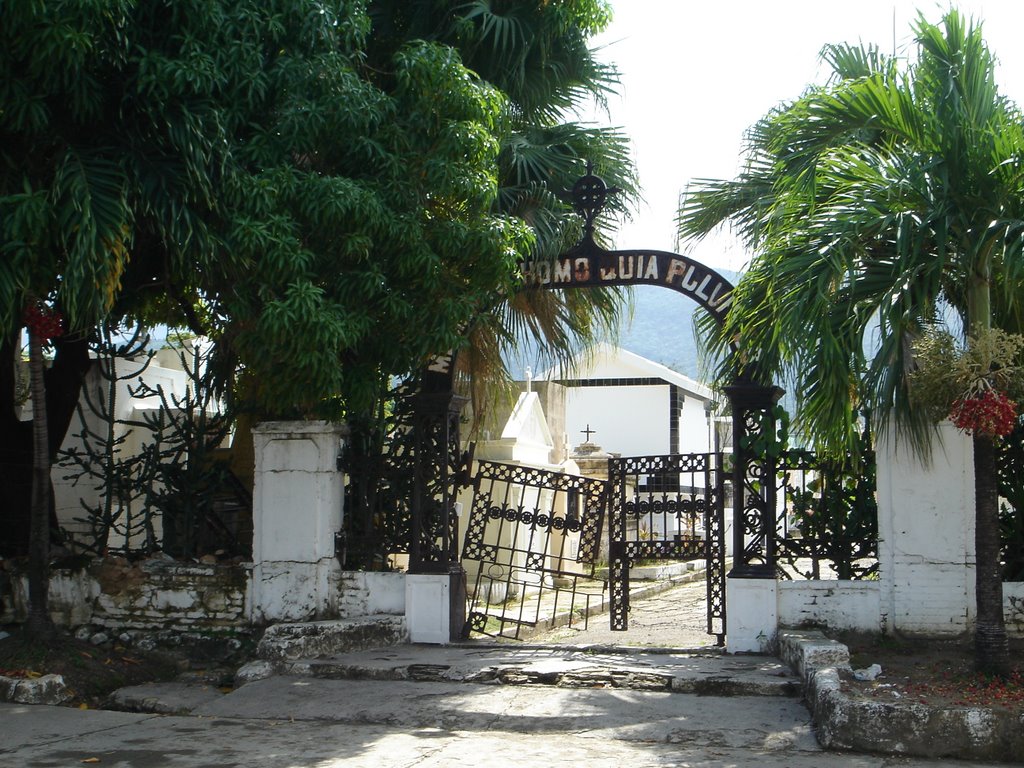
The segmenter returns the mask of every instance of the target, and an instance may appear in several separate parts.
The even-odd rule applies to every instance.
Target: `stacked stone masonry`
[[[213,629],[239,627],[247,624],[246,594],[249,578],[247,565],[184,564],[162,559],[153,559],[132,563],[122,558],[95,559],[82,570],[59,570],[51,576],[50,599],[51,615],[58,624],[69,626],[89,625],[127,629]],[[23,621],[27,610],[27,576],[16,572],[10,574],[9,593],[4,596],[3,621]]]

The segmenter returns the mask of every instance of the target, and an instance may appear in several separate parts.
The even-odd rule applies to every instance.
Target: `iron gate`
[[[703,559],[706,563],[707,589],[707,632],[717,636],[718,645],[725,644],[725,592],[724,477],[722,453],[703,454],[681,454],[610,459],[609,563],[610,611],[611,630],[625,631],[628,627],[630,566],[646,559],[669,560],[688,560]]]
[[[480,461],[473,479],[474,494],[461,559],[473,586],[469,591],[467,630],[484,634],[519,637],[525,627],[536,627],[557,614],[568,612],[570,624],[576,615],[586,619],[594,591],[580,588],[594,577],[605,510],[607,482],[517,465]],[[596,596],[601,597],[603,584],[596,585]]]

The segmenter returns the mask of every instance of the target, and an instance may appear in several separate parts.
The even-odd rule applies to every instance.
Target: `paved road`
[[[201,707],[191,716],[162,716],[0,704],[0,765],[21,768],[60,768],[93,764],[106,768],[462,768],[469,765],[520,768],[565,764],[597,768],[702,768],[712,766],[783,768],[911,768],[967,766],[962,762],[911,760],[822,752],[813,737],[805,708],[797,700],[774,697],[701,697],[683,694],[612,689],[569,689],[523,686],[335,680],[277,677],[248,684]]]
[[[389,668],[414,666],[422,671],[469,668],[485,650],[416,646],[368,652],[361,665],[373,679],[325,679],[309,676],[278,676],[249,683],[226,695],[214,690],[189,690],[188,717],[0,704],[0,765],[21,768],[77,768],[91,764],[106,768],[460,768],[467,766],[522,768],[563,764],[591,768],[705,768],[724,766],[746,768],[956,768],[979,764],[958,761],[907,759],[822,751],[813,735],[808,712],[798,699],[777,696],[704,696],[660,690],[516,685],[389,680]],[[714,642],[704,631],[704,585],[697,582],[634,604],[629,634],[609,632],[606,617],[595,617],[586,631],[562,629],[531,639],[531,643],[561,641],[592,645],[651,645],[694,649]],[[689,662],[695,674],[716,658],[705,653]],[[721,658],[725,674],[743,658]],[[545,668],[556,662],[536,660],[532,667]],[[437,658],[463,652],[465,659]],[[683,656],[675,663],[688,666]]]

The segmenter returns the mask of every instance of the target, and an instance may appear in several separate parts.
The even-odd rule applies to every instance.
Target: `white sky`
[[[798,96],[806,85],[824,77],[817,55],[827,42],[876,43],[886,52],[907,52],[912,22],[920,9],[930,21],[937,22],[948,4],[925,0],[671,0],[613,0],[615,18],[610,29],[594,42],[604,46],[602,59],[615,62],[622,73],[621,95],[609,101],[610,115],[596,118],[600,123],[620,126],[630,135],[645,200],[633,221],[621,225],[615,247],[677,250],[674,220],[679,194],[692,178],[733,178],[739,169],[744,131],[775,105]],[[1024,28],[1024,0],[970,0],[956,5],[963,13],[983,21],[986,40],[1001,64],[996,79],[1005,95],[1024,105],[1024,48],[1019,40]],[[680,249],[711,267],[739,270],[748,256],[725,235],[696,244],[680,244]]]

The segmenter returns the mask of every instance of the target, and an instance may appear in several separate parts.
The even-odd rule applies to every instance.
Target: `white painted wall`
[[[913,454],[906,442],[897,442],[891,432],[878,436],[878,448],[879,575],[882,591],[881,611],[892,629],[903,632],[939,635],[956,635],[967,631],[973,621],[975,603],[973,462],[970,438],[960,432],[949,422],[938,427],[930,463],[924,462]]]
[[[761,653],[769,651],[779,626],[778,609],[778,582],[773,579],[728,578],[726,585],[726,644],[728,653],[742,653],[746,652]]]
[[[851,581],[829,580],[825,581],[779,581],[778,586],[777,614],[779,626],[799,628],[813,626],[824,626],[836,630],[847,630],[852,629],[877,632],[885,628],[881,611],[881,589],[879,581]]]
[[[575,446],[585,441],[583,431],[588,425],[596,432],[589,440],[607,451],[625,456],[636,456],[671,452],[669,425],[669,386],[610,387],[566,387],[566,427],[570,445]]]
[[[1024,582],[1003,583],[1004,615],[1008,633],[1015,636],[1024,637]]]
[[[897,443],[889,433],[878,440],[879,578],[876,582],[806,581],[779,582],[777,611],[779,626],[823,625],[835,629],[855,629],[935,636],[957,636],[972,632],[975,613],[973,462],[970,438],[947,423],[940,425],[930,462],[917,458],[905,443]],[[1004,583],[1004,614],[1009,635],[1024,636],[1024,583]]]
[[[63,527],[73,534],[89,531],[83,503],[94,509],[103,502],[99,479],[86,477],[76,481],[68,476],[72,470],[65,466],[55,465],[51,473],[57,517]],[[143,363],[116,358],[114,371],[119,378],[114,383],[114,419],[143,422],[146,414],[154,414],[162,407],[159,396],[133,397],[131,392],[139,387],[139,372],[143,367]],[[106,424],[91,410],[89,402],[109,405],[110,384],[99,372],[95,361],[82,386],[89,391],[80,396],[80,413],[73,416],[62,449],[84,451],[82,434],[85,427],[99,435],[106,435]],[[182,367],[178,350],[166,349],[157,353],[141,375],[151,388],[162,387],[170,404],[174,397],[182,398],[188,393],[189,379]],[[152,441],[151,431],[144,427],[130,427],[120,424],[115,427],[114,438],[123,440],[118,449],[120,456],[139,455],[144,445]],[[159,536],[161,522],[158,516],[154,522]]]
[[[379,572],[343,571],[340,575],[339,618],[354,618],[375,615],[404,615],[406,599],[405,572]]]
[[[706,453],[714,450],[714,435],[709,430],[709,421],[705,408],[706,400],[687,394],[684,401],[680,422],[679,444],[677,449],[678,453]]]

